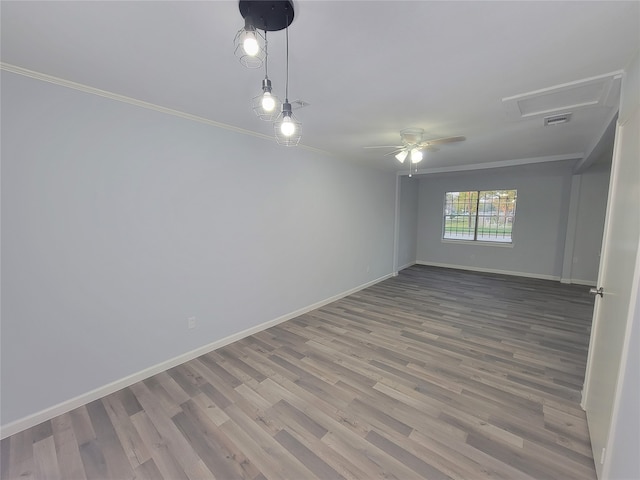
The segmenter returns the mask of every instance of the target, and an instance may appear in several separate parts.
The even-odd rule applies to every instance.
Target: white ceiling
[[[391,170],[406,169],[382,150],[363,150],[363,146],[399,143],[401,128],[423,127],[427,138],[464,135],[467,141],[442,146],[439,151],[425,155],[421,169],[466,168],[484,164],[508,164],[584,157],[595,147],[615,112],[605,104],[574,109],[571,123],[544,128],[541,115],[524,118],[511,116],[502,99],[622,70],[640,46],[640,1],[503,2],[411,1],[299,1],[295,2],[296,17],[290,28],[290,101],[301,99],[311,104],[295,112],[303,124],[302,148],[320,149],[341,158]],[[16,66],[198,116],[233,127],[272,136],[272,125],[258,119],[251,110],[250,99],[259,93],[264,71],[245,69],[233,55],[233,38],[243,23],[236,1],[41,2],[1,1],[1,54],[3,66]],[[284,31],[269,34],[269,70],[276,95],[284,96]]]

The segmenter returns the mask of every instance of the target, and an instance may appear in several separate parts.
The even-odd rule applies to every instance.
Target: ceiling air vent
[[[571,119],[572,113],[565,113],[561,114],[544,117],[544,125],[547,126],[556,125],[566,123]]]

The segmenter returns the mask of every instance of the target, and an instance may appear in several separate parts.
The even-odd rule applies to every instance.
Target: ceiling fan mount
[[[408,146],[415,145],[419,144],[422,140],[424,133],[424,129],[418,128],[406,128],[400,131],[401,140],[403,144]]]

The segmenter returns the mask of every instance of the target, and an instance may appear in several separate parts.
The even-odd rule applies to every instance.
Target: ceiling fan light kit
[[[400,163],[404,163],[405,160],[408,155],[408,151],[406,150],[402,150],[395,155],[395,157]]]
[[[410,166],[410,171],[409,176],[412,176],[413,170],[413,166],[422,161],[424,157],[424,151],[434,152],[440,150],[434,146],[437,145],[465,141],[465,136],[446,137],[429,140],[424,140],[424,130],[420,128],[407,128],[400,131],[401,141],[401,145],[383,145],[363,147],[368,149],[387,148],[393,148],[394,150],[384,155],[394,155],[397,160],[403,164],[407,157],[411,159]]]
[[[281,1],[249,0],[239,0],[239,10],[245,21],[245,25],[237,34],[234,41],[235,52],[242,64],[249,68],[257,68],[265,64],[265,77],[262,82],[262,92],[252,99],[252,107],[257,116],[263,121],[274,121],[274,128],[276,140],[280,145],[297,146],[301,137],[301,123],[294,117],[291,104],[288,99],[289,46],[288,27],[292,22],[294,17],[293,3],[288,0]],[[286,37],[286,66],[285,99],[280,111],[280,100],[272,93],[272,83],[268,76],[268,53],[267,32],[284,30]],[[264,31],[264,35],[260,34],[259,30]]]

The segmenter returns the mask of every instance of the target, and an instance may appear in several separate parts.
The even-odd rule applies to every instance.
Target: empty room
[[[547,479],[640,480],[640,214],[640,1],[503,2],[493,1],[1,1],[1,39],[1,173],[0,470],[1,479],[254,479]]]

